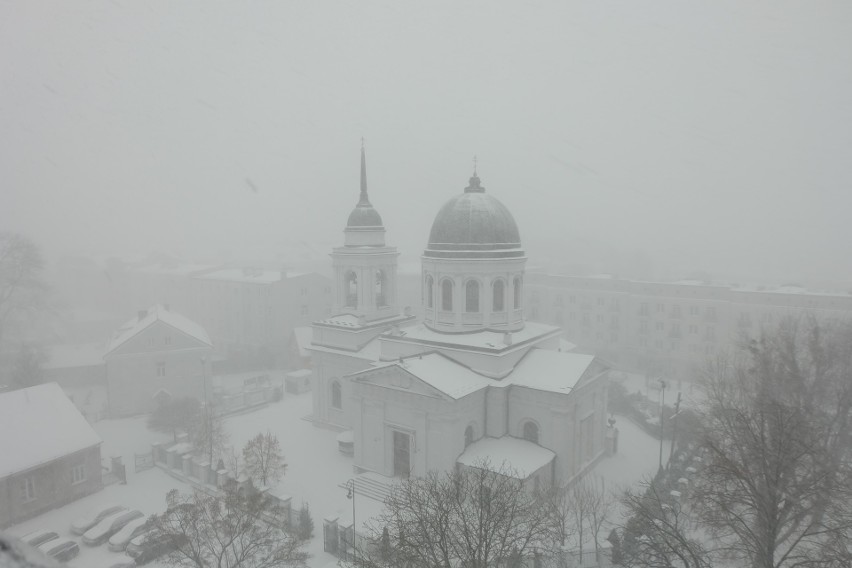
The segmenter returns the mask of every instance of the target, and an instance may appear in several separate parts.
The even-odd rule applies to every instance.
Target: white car
[[[81,535],[91,528],[107,516],[127,510],[127,508],[119,505],[111,505],[94,509],[72,522],[70,531],[74,534]]]
[[[143,513],[137,510],[121,512],[108,516],[103,519],[96,525],[84,533],[83,538],[84,543],[91,546],[102,544],[127,524],[133,520],[144,517]]]
[[[123,551],[131,540],[137,536],[151,529],[147,518],[143,517],[131,521],[109,539],[108,549],[112,551],[117,552]]]

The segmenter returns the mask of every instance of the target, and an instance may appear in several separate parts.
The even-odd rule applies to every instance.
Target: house
[[[204,380],[210,378],[210,362],[213,351],[213,345],[205,329],[196,323],[162,305],[155,305],[149,309],[139,311],[136,318],[130,320],[117,330],[109,344],[104,358],[106,369],[109,408],[111,416],[125,416],[150,412],[155,408],[158,400],[190,396],[200,400],[204,399]]]
[[[70,400],[56,383],[48,383],[0,394],[0,528],[6,527],[102,489],[100,438]]]

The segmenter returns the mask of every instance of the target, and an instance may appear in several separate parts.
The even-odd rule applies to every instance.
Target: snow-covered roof
[[[471,467],[479,467],[486,466],[491,472],[506,473],[510,472],[519,479],[525,479],[538,470],[551,462],[555,456],[554,452],[529,441],[509,436],[498,438],[485,437],[469,445],[457,460],[460,464]]]
[[[141,318],[133,318],[116,331],[106,350],[106,354],[110,353],[136,335],[156,322],[161,321],[174,328],[212,347],[212,343],[205,329],[200,325],[179,314],[171,311],[160,305],[155,305],[147,310],[146,314]]]
[[[379,337],[375,337],[356,351],[352,351],[345,349],[313,344],[308,347],[308,351],[316,351],[329,353],[342,354],[349,356],[374,362],[380,360],[381,350],[381,346]]]
[[[483,376],[439,353],[430,353],[419,357],[406,358],[402,361],[379,366],[396,365],[420,380],[454,399],[459,399],[496,382]]]
[[[268,284],[295,277],[304,275],[305,273],[290,271],[248,268],[225,268],[204,273],[194,276],[197,279],[247,283],[264,284]]]
[[[102,365],[103,361],[104,347],[102,342],[92,344],[64,345],[58,345],[50,346],[47,350],[47,359],[43,366],[44,369],[51,369],[81,367]]]
[[[140,267],[134,269],[134,272],[163,275],[182,276],[187,276],[213,269],[220,265],[202,264],[180,264],[176,265],[160,264],[153,264]]]
[[[310,352],[306,350],[311,344],[313,331],[311,327],[305,326],[301,326],[293,328],[293,333],[298,351],[300,357],[310,357]]]
[[[0,478],[38,466],[72,453],[100,444],[102,440],[56,383],[44,384],[0,394]]]
[[[527,321],[523,329],[511,333],[511,344],[505,344],[506,335],[502,332],[487,330],[473,333],[449,334],[434,331],[421,323],[401,330],[399,336],[384,336],[389,340],[399,339],[425,342],[436,345],[449,345],[463,349],[472,348],[477,350],[498,352],[546,335],[560,333],[560,328],[550,325]]]
[[[504,381],[514,385],[558,393],[569,393],[595,360],[593,355],[570,353],[534,348],[526,355]]]

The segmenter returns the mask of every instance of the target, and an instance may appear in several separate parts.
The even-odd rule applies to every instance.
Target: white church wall
[[[314,374],[312,379],[313,419],[318,422],[331,424],[346,428],[351,428],[353,424],[351,401],[352,397],[352,385],[346,375],[360,371],[370,367],[370,362],[366,360],[329,353],[314,351]],[[339,409],[332,404],[332,384],[336,381],[341,385],[341,404]]]

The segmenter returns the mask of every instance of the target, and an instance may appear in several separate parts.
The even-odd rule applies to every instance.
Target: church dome
[[[511,258],[524,256],[517,226],[511,213],[499,200],[485,193],[475,172],[463,194],[454,197],[444,204],[436,216],[431,229],[428,246],[423,256],[437,258]]]
[[[359,203],[350,214],[347,223],[347,227],[351,228],[362,227],[377,227],[383,225],[382,219],[378,212],[369,204],[363,205]]]

